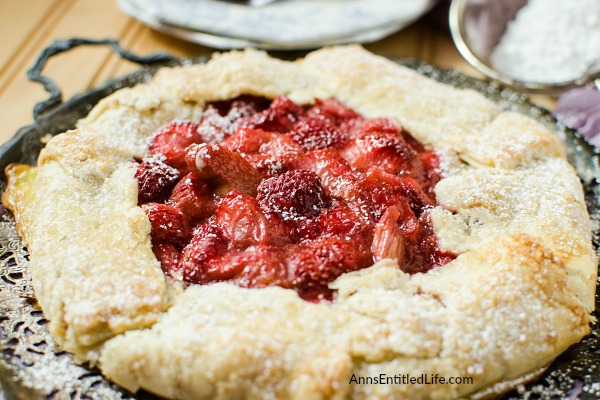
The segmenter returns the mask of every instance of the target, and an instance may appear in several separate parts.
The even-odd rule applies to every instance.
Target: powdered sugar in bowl
[[[595,80],[596,86],[600,86],[600,0],[574,0],[567,2],[552,0],[453,0],[450,12],[450,24],[454,40],[460,52],[470,64],[491,78],[518,89],[536,93],[558,94],[567,89],[585,84]]]

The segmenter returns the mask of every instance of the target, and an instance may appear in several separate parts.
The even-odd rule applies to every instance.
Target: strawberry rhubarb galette
[[[282,61],[253,50],[216,55],[206,64],[161,69],[151,82],[119,91],[101,101],[74,130],[54,137],[40,154],[37,167],[11,165],[6,171],[10,181],[2,201],[14,214],[31,256],[30,268],[35,291],[56,341],[80,360],[97,364],[106,376],[133,392],[142,389],[173,399],[250,398],[450,398],[499,394],[536,376],[560,353],[589,332],[589,313],[593,310],[597,266],[581,184],[565,157],[560,141],[537,122],[516,113],[504,112],[475,92],[448,87],[355,46],[322,49],[294,62]]]
[[[409,273],[426,272],[433,267],[447,264],[455,255],[439,249],[427,212],[435,203],[434,185],[440,180],[439,160],[436,154],[419,143],[390,118],[365,118],[335,99],[316,100],[314,105],[303,107],[281,95],[272,101],[261,98],[243,96],[232,100],[208,104],[200,122],[170,122],[150,138],[148,156],[138,166],[135,176],[139,185],[139,203],[149,218],[154,251],[165,273],[174,279],[196,284],[229,281],[245,287],[279,286],[296,290],[302,298],[313,301],[332,298],[333,292],[328,285],[344,273],[366,268],[383,259],[395,259],[402,271]]]

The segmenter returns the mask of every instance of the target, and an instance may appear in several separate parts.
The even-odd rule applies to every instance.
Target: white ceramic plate
[[[272,49],[306,49],[327,45],[354,42],[371,42],[382,38],[408,25],[429,10],[437,0],[280,0],[262,7],[254,7],[217,0],[119,0],[120,8],[135,18],[163,32],[194,42],[218,48],[258,47]]]

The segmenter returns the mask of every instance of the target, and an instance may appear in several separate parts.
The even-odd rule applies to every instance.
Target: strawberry
[[[338,125],[345,121],[362,118],[358,113],[342,104],[342,103],[335,99],[324,99],[326,100],[316,99],[315,104],[306,114],[310,117],[322,117],[330,120],[333,124]]]
[[[435,194],[434,190],[435,186],[441,179],[440,159],[434,151],[426,151],[418,154],[418,158],[425,172],[424,177],[419,182],[431,200],[435,202]]]
[[[323,210],[319,215],[311,219],[306,220],[299,224],[298,233],[301,240],[315,239],[321,236],[342,236],[353,237],[362,232],[364,227],[357,215],[347,206],[343,203],[339,202],[336,202],[328,209]]]
[[[315,173],[304,170],[293,170],[275,177],[270,178],[262,182],[258,188],[257,200],[258,200],[262,209],[268,213],[273,213],[279,216],[285,221],[300,221],[307,218],[312,218],[319,214],[320,210],[328,206],[329,201],[322,188],[318,177]]]
[[[154,242],[165,242],[179,244],[185,243],[191,235],[191,228],[187,217],[182,211],[175,207],[170,205],[157,203],[148,203],[141,205],[149,219],[151,226],[151,235]]]
[[[380,218],[387,207],[394,205],[402,201],[408,201],[411,209],[418,218],[421,215],[424,209],[433,205],[430,199],[423,191],[415,179],[407,175],[396,175],[389,173],[382,169],[377,167],[370,167],[366,173],[366,179],[362,182],[362,186],[365,192],[369,194],[371,206],[377,221]]]
[[[348,140],[348,136],[328,119],[321,117],[308,117],[295,124],[290,134],[294,141],[300,145],[304,150],[308,151],[332,147],[336,148],[342,146]]]
[[[404,236],[397,223],[398,219],[401,215],[399,211],[395,206],[390,206],[375,227],[374,237],[371,248],[375,262],[385,258],[396,259],[401,268],[404,262],[405,244]]]
[[[427,151],[426,150],[425,146],[411,135],[407,130],[403,129],[402,134],[404,139],[413,149],[419,153],[423,152]]]
[[[239,125],[252,128],[258,128],[263,130],[283,133],[288,132],[293,128],[294,124],[300,120],[304,115],[304,109],[300,106],[284,96],[277,96],[266,110],[243,119]]]
[[[179,281],[183,280],[183,271],[179,267],[180,252],[174,245],[167,243],[158,243],[154,244],[152,248],[155,255],[160,262],[163,272],[172,278]]]
[[[217,109],[220,115],[227,116],[230,120],[234,122],[237,120],[264,110],[269,107],[270,101],[266,98],[247,95],[241,95],[230,100],[217,101],[211,104],[213,106]]]
[[[335,202],[330,209],[323,210],[317,217],[299,222],[298,233],[301,243],[323,237],[335,236],[353,241],[356,251],[361,255],[370,259],[371,255],[371,245],[373,234],[373,226],[369,220],[363,218],[349,207],[343,203]]]
[[[190,172],[185,176],[176,184],[168,201],[172,205],[180,209],[190,218],[202,218],[207,217],[213,214],[217,207],[215,198],[208,184],[195,172]]]
[[[236,269],[240,271],[234,279],[235,283],[242,287],[250,287],[257,288],[271,286],[292,287],[291,279],[289,279],[282,248],[261,245],[254,248],[249,249],[225,261],[230,264],[236,265]]]
[[[186,167],[185,156],[187,147],[194,143],[200,143],[202,139],[198,132],[199,125],[192,122],[181,122],[177,121],[168,124],[159,129],[149,141],[149,153],[151,156],[160,155],[164,156],[165,162],[171,166],[178,169]]]
[[[348,180],[350,176],[351,169],[347,162],[339,156],[338,152],[333,149],[326,148],[309,152],[292,160],[288,163],[292,169],[302,169],[314,172],[318,176],[325,191],[329,196],[343,198],[350,187]]]
[[[265,177],[270,177],[282,173],[286,171],[286,162],[296,156],[302,153],[302,148],[286,135],[273,132],[264,131],[260,129],[240,128],[237,132],[226,140],[223,145],[229,149],[241,153],[245,159]]]
[[[220,115],[216,107],[209,105],[204,111],[198,129],[199,134],[203,142],[211,144],[217,144],[223,141],[229,134],[233,133],[233,127],[231,123],[227,118]]]
[[[219,205],[215,213],[215,225],[219,227],[230,244],[230,248],[241,250],[257,245],[273,245],[280,246],[291,243],[294,240],[295,234],[293,227],[288,226],[279,218],[275,215],[265,215],[256,199],[247,195],[238,192],[232,191],[225,196]]]
[[[192,170],[195,170],[202,178],[213,178],[218,177],[229,184],[231,190],[235,190],[252,196],[256,195],[257,188],[262,179],[260,173],[239,154],[230,150],[223,146],[214,144],[210,145],[205,143],[189,147],[186,160],[190,165],[195,158],[195,165],[192,165]]]
[[[232,101],[224,101],[215,103],[208,106],[205,110],[199,126],[199,133],[205,143],[212,144],[220,144],[226,138],[234,133],[242,121],[249,119],[259,111],[265,108],[266,99],[262,99],[249,96],[240,96]]]
[[[264,144],[269,142],[277,133],[265,131],[266,130],[244,127],[240,127],[236,132],[225,140],[222,145],[230,150],[243,154],[250,154],[259,152]]]
[[[362,257],[356,249],[356,244],[352,240],[348,240],[335,236],[330,237],[324,237],[299,245],[291,245],[286,247],[287,255],[287,263],[289,272],[293,277],[294,286],[301,289],[319,287],[325,287],[343,273],[361,269],[368,265],[372,260],[366,257]]]
[[[183,272],[184,280],[193,283],[207,283],[211,281],[210,277],[206,273],[209,263],[214,262],[227,251],[227,242],[220,228],[209,222],[198,227],[194,232],[192,239],[184,248],[181,255],[178,267]]]
[[[234,125],[234,127],[237,127],[238,121],[243,118],[247,117],[267,108],[268,100],[255,97],[247,96],[240,96],[231,102],[229,109],[227,113],[227,117]]]
[[[177,169],[173,168],[161,161],[155,158],[146,158],[138,167],[134,175],[138,182],[138,203],[142,204],[147,202],[156,201],[162,201],[179,178],[179,173]]]
[[[377,166],[384,169],[388,172],[397,174],[408,170],[407,162],[415,158],[417,154],[403,138],[400,127],[391,120],[386,118],[375,119],[367,120],[358,127],[358,133],[341,149],[340,154],[352,167],[362,170],[370,166]]]

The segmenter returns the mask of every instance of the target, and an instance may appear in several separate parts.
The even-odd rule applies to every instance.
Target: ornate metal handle
[[[143,65],[151,65],[165,63],[176,60],[176,57],[164,52],[157,52],[143,56],[137,55],[121,47],[118,41],[114,39],[98,39],[76,38],[57,40],[44,49],[41,53],[31,69],[27,71],[28,80],[41,83],[50,95],[47,99],[39,102],[34,106],[33,113],[35,121],[44,113],[62,103],[62,93],[55,81],[46,76],[42,75],[42,71],[49,59],[56,55],[82,45],[107,45],[111,47],[114,52],[124,59]]]

